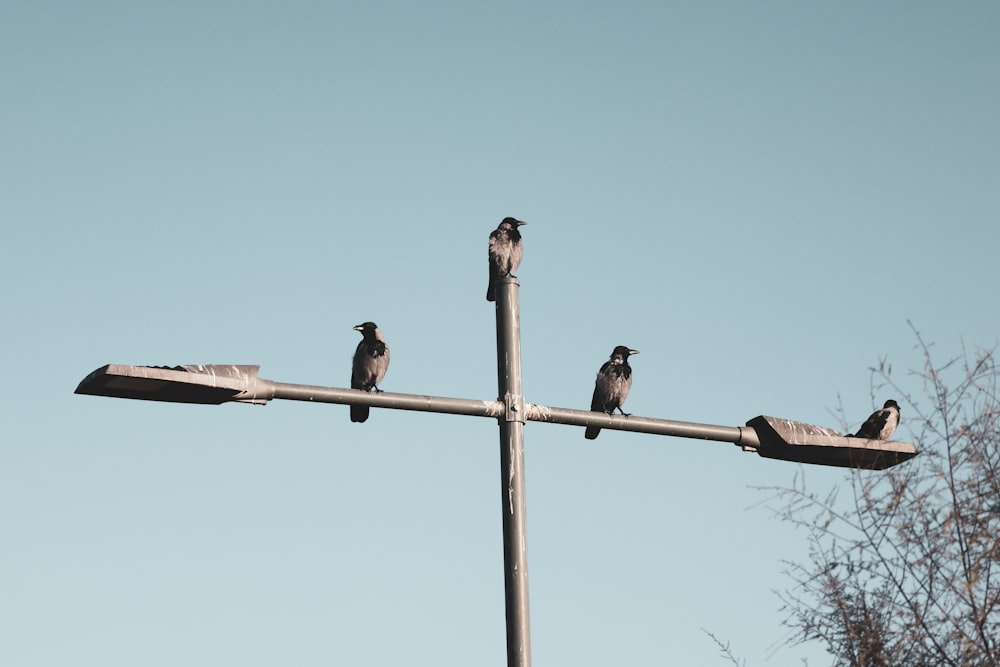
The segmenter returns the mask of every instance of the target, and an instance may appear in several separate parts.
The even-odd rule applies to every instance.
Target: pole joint
[[[526,423],[526,405],[523,395],[507,393],[503,398],[505,408],[503,418],[505,422],[515,422]]]

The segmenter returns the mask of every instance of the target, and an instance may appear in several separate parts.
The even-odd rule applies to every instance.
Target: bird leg
[[[621,415],[628,417],[631,416],[631,413],[626,413],[622,410],[620,406],[617,406],[617,410],[619,411]],[[613,410],[612,413],[613,415]]]

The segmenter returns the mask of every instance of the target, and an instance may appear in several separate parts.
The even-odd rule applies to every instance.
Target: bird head
[[[367,321],[363,323],[355,326],[353,329],[362,333],[362,334],[374,332],[378,328],[376,324],[370,321]]]
[[[518,220],[512,217],[506,217],[501,221],[501,226],[506,225],[514,229],[515,229],[528,223]]]
[[[887,409],[891,407],[895,407],[898,411],[900,408],[898,404],[895,400],[889,399],[891,400],[887,400],[884,404],[883,409]]]
[[[637,350],[631,349],[625,346],[620,345],[615,347],[612,354],[612,358],[616,357],[620,357],[623,361],[628,359],[629,356],[634,355],[640,352]]]

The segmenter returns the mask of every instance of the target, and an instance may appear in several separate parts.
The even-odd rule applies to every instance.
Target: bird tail
[[[492,276],[491,276],[486,295],[486,300],[489,302],[495,302],[495,287],[494,282]]]
[[[369,414],[369,406],[365,405],[352,405],[350,407],[350,417],[352,422],[360,423],[367,421]]]
[[[593,440],[597,438],[601,430],[601,427],[588,427],[585,432],[585,439]]]

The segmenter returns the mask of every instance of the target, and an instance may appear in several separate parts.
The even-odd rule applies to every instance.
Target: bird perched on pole
[[[898,425],[900,417],[900,408],[896,401],[890,399],[885,402],[883,408],[872,413],[852,437],[882,440],[889,440]]]
[[[352,365],[351,388],[367,391],[381,391],[377,385],[385,376],[390,361],[390,352],[382,333],[374,322],[368,321],[353,327],[362,334],[362,339],[357,346],[353,359]],[[365,422],[369,415],[369,405],[351,405],[350,406],[351,422]]]
[[[625,416],[630,416],[622,410],[622,405],[629,392],[632,382],[632,370],[627,358],[640,352],[621,345],[615,347],[608,361],[603,364],[598,372],[591,404],[591,411],[613,414],[615,409]],[[590,439],[596,439],[600,432],[600,427],[588,427],[585,432],[585,438]]]
[[[522,259],[522,247],[521,234],[517,228],[527,223],[511,217],[505,217],[494,231],[489,235],[489,281],[486,299],[491,302],[495,300],[495,281],[508,275],[513,276],[512,272],[518,267]]]

